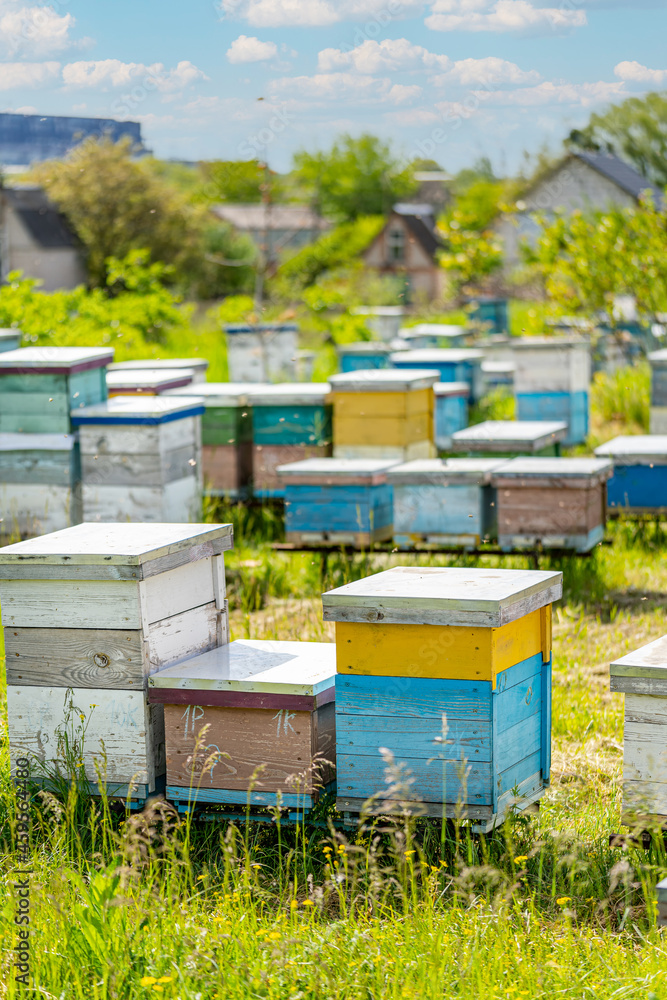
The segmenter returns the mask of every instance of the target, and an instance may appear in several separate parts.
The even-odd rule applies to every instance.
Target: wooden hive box
[[[667,435],[631,435],[618,437],[595,449],[596,457],[612,459],[614,473],[608,483],[607,500],[609,509],[615,513],[631,515],[649,513],[658,514],[667,512]]]
[[[228,324],[224,326],[227,338],[227,349],[229,377],[231,381],[255,383],[295,380],[297,372],[298,324],[277,324],[265,323],[263,324]]]
[[[33,777],[39,778],[40,764],[67,772],[59,738],[66,731],[84,762],[86,776],[95,787],[99,784],[95,761],[103,765],[103,743],[106,750],[106,782],[110,794],[125,796],[134,785],[133,798],[143,798],[158,788],[164,772],[164,718],[161,706],[149,706],[145,692],[148,677],[160,668],[229,641],[223,552],[232,546],[232,525],[134,524],[84,524],[0,549],[0,599],[7,665],[9,737],[12,762],[22,755],[34,758]]]
[[[252,409],[253,461],[253,494],[260,498],[281,498],[284,494],[283,484],[277,472],[279,466],[311,458],[324,457],[331,455],[332,419],[331,397],[328,383],[283,383],[274,385],[248,386],[248,394]]]
[[[0,330],[0,353],[4,353],[10,351],[19,350],[22,337],[22,333],[20,330],[12,328],[4,328]]]
[[[496,537],[496,522],[495,491],[491,485],[491,473],[506,463],[504,459],[470,458],[420,460],[393,466],[388,473],[388,479],[393,488],[394,542],[400,549],[409,549],[418,546],[452,546],[475,547]]]
[[[465,382],[441,382],[434,385],[435,405],[435,443],[438,451],[448,451],[451,446],[452,435],[457,431],[467,427],[469,415],[469,385]]]
[[[589,422],[589,394],[591,378],[591,354],[588,340],[581,338],[550,338],[527,337],[512,342],[515,364],[514,380],[517,414],[518,420],[564,420],[569,427],[565,441],[568,445],[584,442],[588,434]]]
[[[649,828],[656,825],[667,826],[667,635],[615,660],[610,667],[610,685],[612,691],[625,693],[622,822],[634,828],[640,823]]]
[[[202,398],[154,396],[117,396],[102,404],[73,413],[73,423],[79,428],[82,474],[82,499],[84,520],[98,520],[180,522],[194,521],[201,515],[201,418],[204,408]]]
[[[107,372],[107,388],[109,396],[142,394],[147,395],[160,395],[172,389],[193,384],[194,370],[185,368],[179,369],[158,368],[158,369],[114,370]]]
[[[167,795],[173,802],[271,805],[309,809],[316,801],[319,789],[332,780],[335,763],[335,648],[333,644],[260,640],[240,640],[163,670],[149,678],[150,703],[164,706],[166,739]]]
[[[332,388],[334,457],[353,459],[381,459],[399,461],[433,457],[435,453],[434,436],[434,385],[440,380],[437,369],[401,371],[389,369],[360,371],[338,374],[329,378]]]
[[[65,528],[81,520],[80,497],[80,465],[78,443],[75,436],[62,434],[34,434],[0,433],[0,537],[10,537],[18,533],[22,536],[40,534]]]
[[[500,546],[512,549],[538,546],[588,552],[604,538],[606,524],[606,500],[607,482],[612,472],[611,463],[605,459],[577,458],[551,458],[521,457],[507,462],[492,474],[491,480],[497,495],[498,539]]]
[[[364,317],[364,324],[373,334],[381,340],[390,343],[394,338],[398,337],[405,311],[405,306],[371,306],[364,305],[350,309],[350,314]]]
[[[31,347],[0,353],[0,432],[19,433],[72,433],[71,411],[104,401],[107,397],[106,380],[106,367],[113,358],[113,350],[96,348],[54,347]]]
[[[346,344],[337,346],[340,371],[344,373],[352,371],[374,369],[384,369],[389,367],[389,357],[392,349],[385,344],[373,341]]]
[[[405,342],[409,350],[420,349],[458,347],[468,334],[466,327],[460,325],[432,323],[421,323],[411,327],[403,327],[399,332],[399,338]]]
[[[566,438],[567,424],[561,421],[487,421],[468,427],[452,435],[451,451],[481,455],[504,455],[510,457],[524,454],[547,456],[560,454],[560,443]]]
[[[551,718],[551,604],[562,595],[562,574],[552,572],[449,568],[398,567],[323,594],[324,619],[336,621],[337,682],[336,687],[337,779],[339,811],[379,812],[406,807],[430,816],[458,816],[476,821],[478,829],[489,831],[514,807],[522,810],[541,796],[549,782]],[[380,748],[388,750],[403,773],[388,775]]]
[[[654,435],[662,435],[667,434],[667,349],[648,354],[648,358],[651,368],[650,431]]]
[[[496,298],[488,296],[479,296],[471,301],[470,319],[473,323],[487,327],[491,333],[500,334],[507,334],[509,330],[508,299],[503,298]]]
[[[192,381],[196,383],[205,383],[207,370],[209,366],[208,360],[203,358],[169,358],[165,359],[138,359],[115,363],[109,366],[109,371],[137,371],[147,369],[157,370],[162,369],[187,369],[193,372]]]
[[[483,384],[485,393],[499,389],[506,389],[512,393],[514,389],[514,381],[515,365],[513,361],[499,360],[483,360],[481,367]]]
[[[484,352],[474,349],[450,348],[431,348],[396,352],[391,355],[391,364],[399,370],[434,369],[440,371],[440,381],[444,383],[453,382],[465,382],[468,386],[469,399],[473,403],[482,396],[481,364]]]
[[[322,458],[279,466],[278,473],[284,484],[286,541],[299,545],[349,545],[360,548],[391,539],[393,532],[392,488],[387,479],[387,470],[394,464],[385,460]]]
[[[167,396],[195,396],[202,399],[205,408],[202,418],[202,463],[205,495],[226,497],[232,499],[244,498],[250,490],[252,477],[252,411],[249,404],[247,383],[211,383],[207,382],[168,391]]]

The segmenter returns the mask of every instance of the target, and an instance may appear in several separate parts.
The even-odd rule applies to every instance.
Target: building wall
[[[391,274],[408,279],[411,296],[432,300],[439,298],[442,286],[442,271],[412,234],[405,222],[398,216],[393,216],[388,224],[366,250],[363,259],[367,267],[375,269],[384,274]],[[402,261],[397,261],[392,258],[390,251],[390,232],[400,227],[404,234],[404,257]]]
[[[62,158],[75,146],[87,137],[109,135],[114,142],[128,135],[133,143],[143,149],[140,122],[121,122],[111,119],[84,118],[61,116],[24,115],[11,113],[0,113],[0,163],[7,165],[25,165],[54,158]]]
[[[36,243],[15,212],[7,208],[4,217],[4,229],[0,246],[0,277],[4,280],[10,271],[21,270],[25,276],[38,279],[43,283],[40,287],[45,291],[52,291],[73,288],[85,282],[87,276],[80,252],[74,247],[43,248]]]

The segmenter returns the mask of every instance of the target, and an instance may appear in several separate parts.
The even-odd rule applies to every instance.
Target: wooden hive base
[[[501,548],[513,551],[524,548],[530,550],[539,547],[545,549],[570,550],[581,553],[589,552],[604,539],[605,528],[600,524],[587,533],[577,534],[533,533],[512,534],[504,533],[498,535],[498,543]]]
[[[307,548],[313,546],[329,546],[333,548],[340,546],[347,546],[362,549],[393,539],[393,525],[388,525],[369,532],[337,531],[330,532],[322,531],[288,531],[285,536],[287,543],[300,547]]]

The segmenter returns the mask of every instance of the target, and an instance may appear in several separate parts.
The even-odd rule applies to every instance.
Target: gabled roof
[[[402,205],[400,211],[393,209],[381,231],[369,244],[365,252],[369,250],[382,236],[394,219],[401,219],[405,224],[411,235],[431,258],[435,258],[436,251],[443,245],[437,236],[421,215],[410,214],[402,210],[408,206]],[[425,216],[432,221],[432,216]]]
[[[79,246],[79,242],[64,216],[48,198],[45,192],[39,187],[4,188],[2,195],[9,207],[14,210],[36,243],[43,248],[66,248]]]
[[[618,157],[613,155],[597,152],[575,151],[572,155],[576,157],[615,184],[621,189],[638,200],[643,193],[647,191],[652,193],[656,204],[662,203],[664,196],[663,190],[650,182],[630,165]]]
[[[329,228],[329,223],[307,206],[299,205],[276,205],[228,203],[222,203],[212,206],[212,212],[222,220],[228,222],[236,228],[243,231],[252,230],[308,230],[313,229],[322,231]]]

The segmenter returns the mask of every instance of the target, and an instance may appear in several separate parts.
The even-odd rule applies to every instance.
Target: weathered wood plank
[[[5,627],[12,626],[43,628],[59,628],[66,624],[77,628],[108,629],[137,629],[141,627],[141,621],[137,585],[128,581],[104,580],[96,581],[92,587],[87,581],[52,581],[39,579],[30,581],[14,580],[4,580],[0,582],[0,596],[2,603],[2,622]]]

